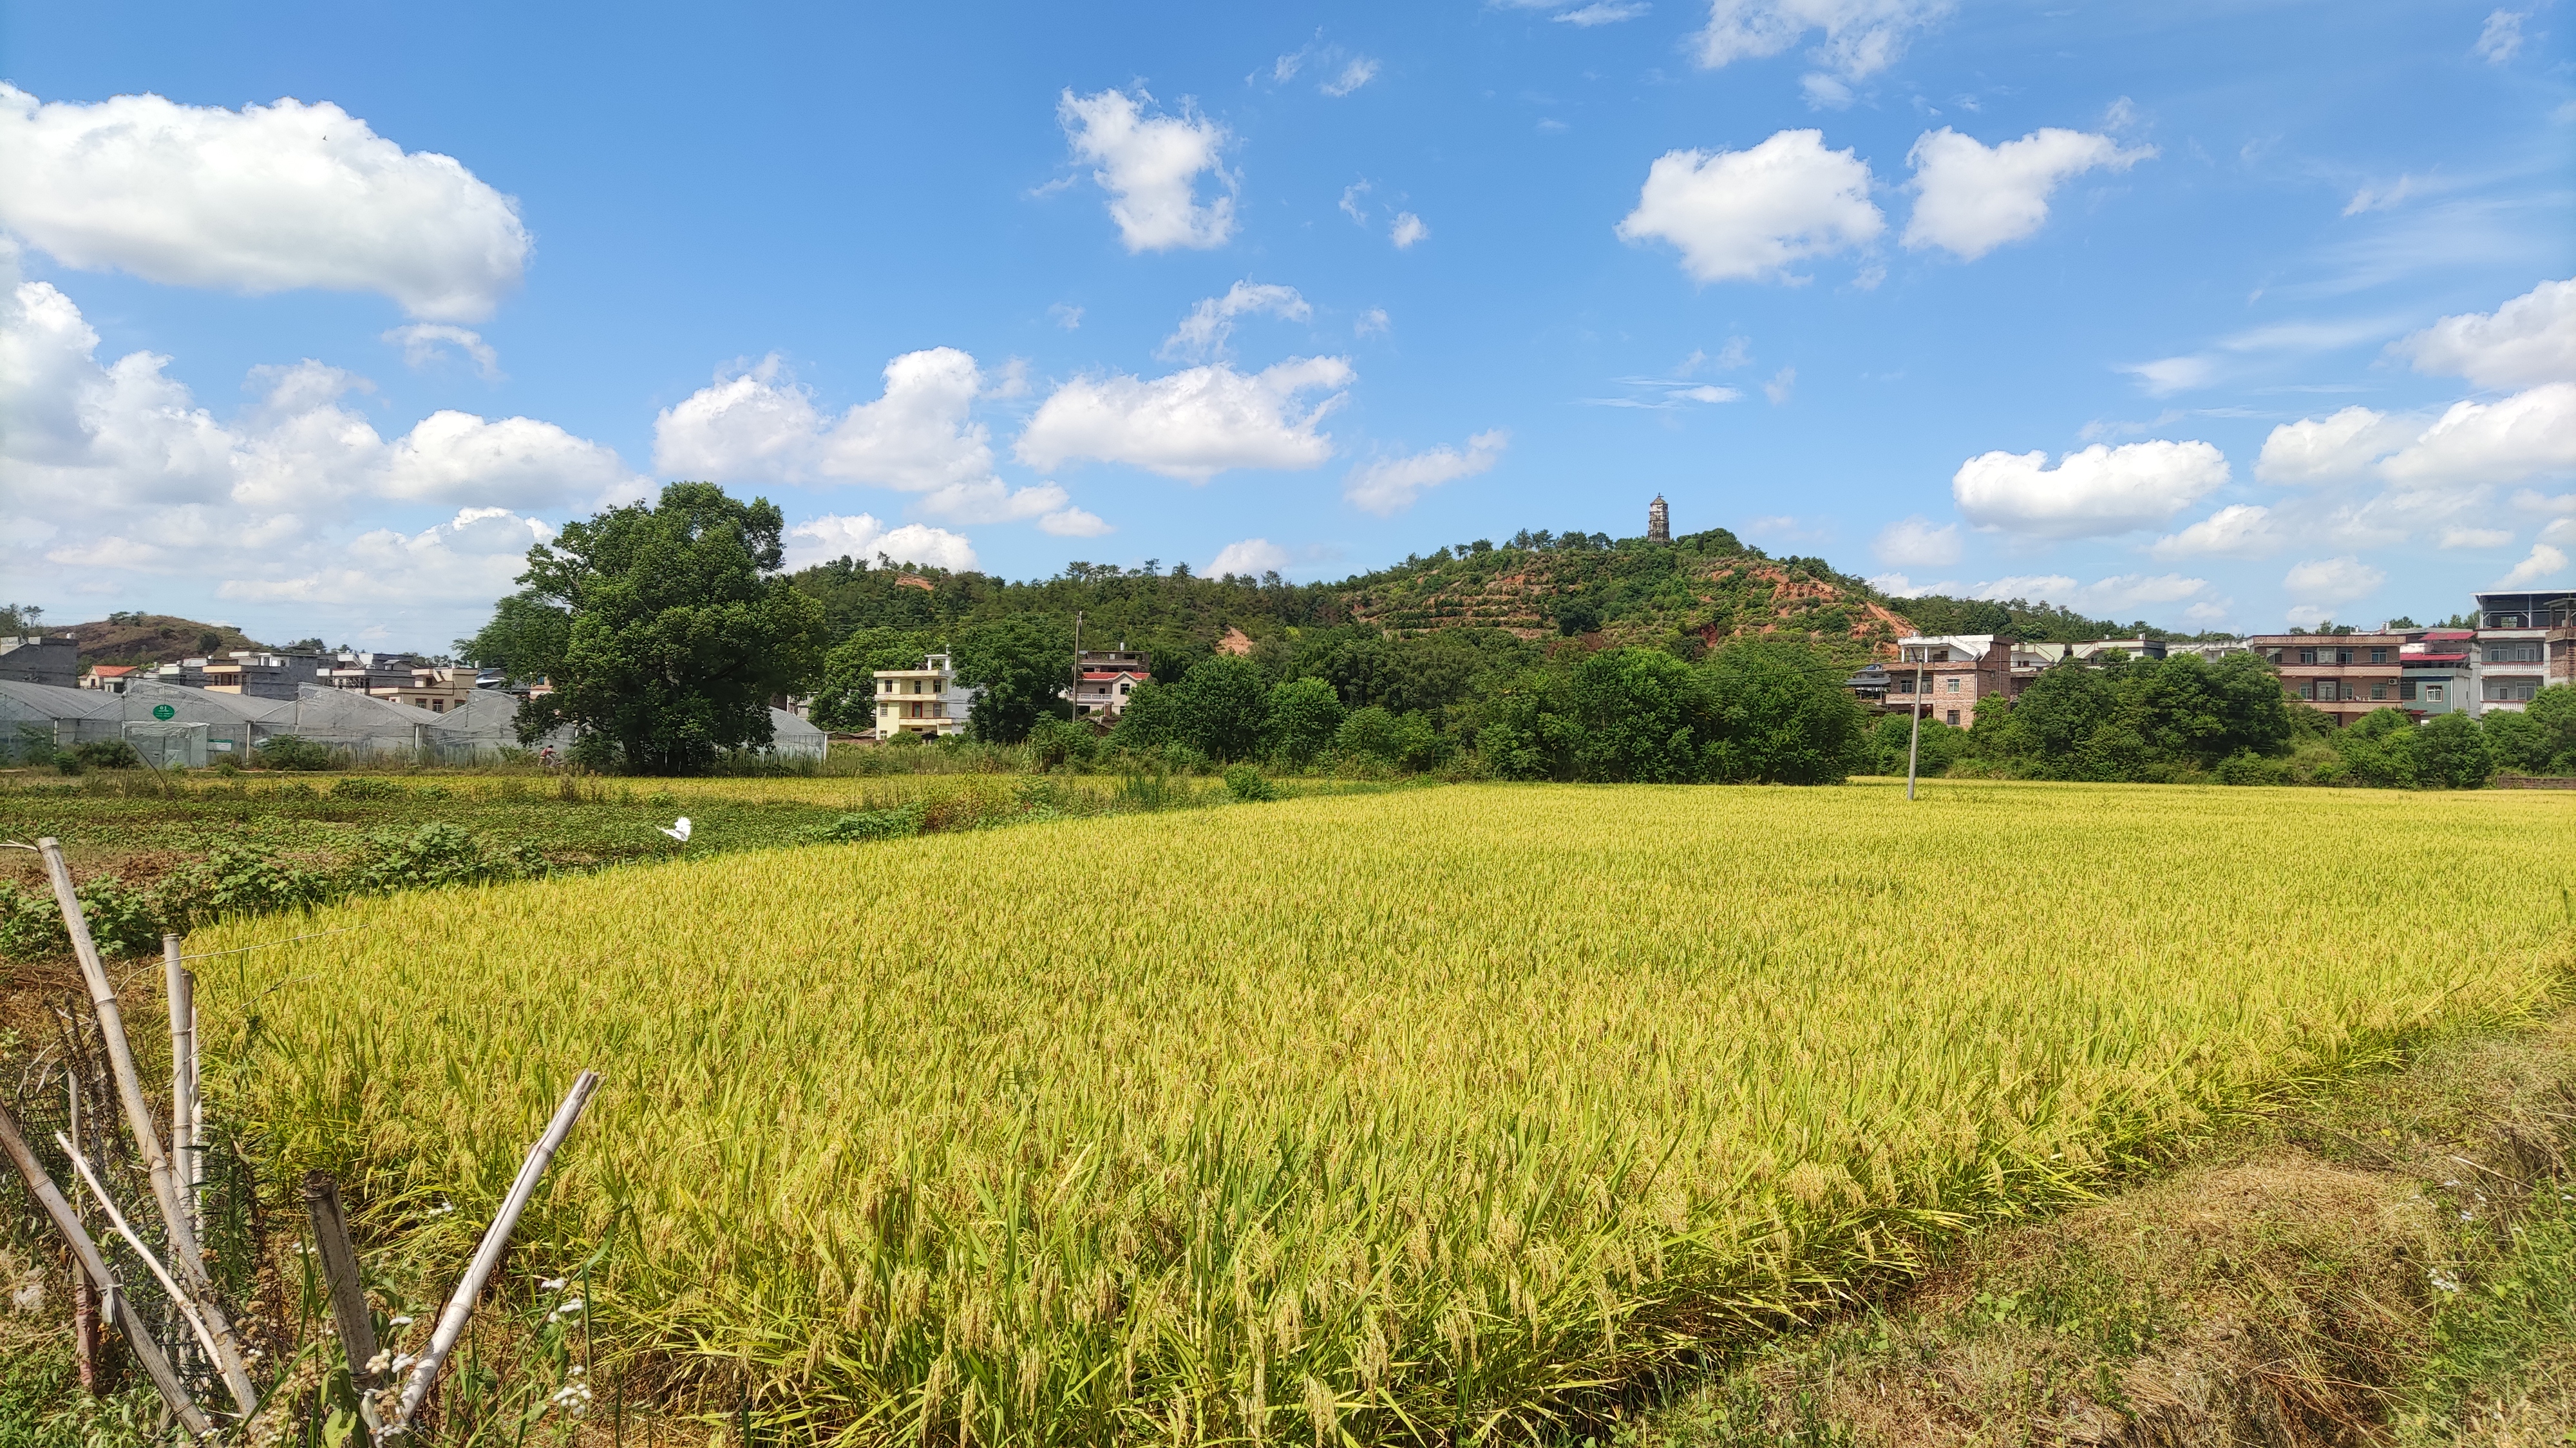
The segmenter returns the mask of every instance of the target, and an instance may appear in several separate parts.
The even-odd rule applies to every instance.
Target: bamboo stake
[[[538,1143],[530,1151],[500,1209],[441,1316],[424,1356],[412,1369],[387,1435],[406,1433],[436,1375],[463,1332],[486,1283],[506,1247],[507,1240],[546,1166],[568,1135],[600,1079],[596,1071],[582,1070]]]
[[[0,1105],[0,1151],[5,1151],[70,1246],[76,1260],[104,1298],[136,1358],[165,1402],[192,1437],[202,1438],[213,1431],[212,1421],[189,1397],[176,1372],[131,1303],[119,1289],[101,1254],[83,1227],[75,1210],[57,1189],[24,1140],[5,1105]]]
[[[303,1191],[323,1269],[336,1327],[344,1349],[353,1388],[364,1395],[376,1386],[376,1374],[370,1365],[377,1354],[377,1345],[365,1296],[359,1263],[348,1231],[337,1184],[330,1176],[317,1170],[304,1177]]]
[[[45,836],[36,842],[87,983],[128,1125],[148,1168],[155,1199],[162,1213],[176,1274],[213,1331],[215,1365],[237,1398],[257,1399],[230,1325],[216,1302],[193,1229],[179,1196],[177,1181],[142,1089],[112,982],[90,933],[57,839]]]
[[[193,986],[192,975],[181,965],[181,935],[166,932],[163,938],[165,988],[172,1046],[171,1146],[184,1210],[190,1221],[192,1234],[199,1223],[194,1192],[189,1188],[199,1147],[194,1132],[196,1098]]]

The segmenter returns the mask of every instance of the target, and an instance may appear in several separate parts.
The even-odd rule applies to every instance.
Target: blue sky
[[[0,592],[67,622],[127,607],[223,619],[262,635],[435,648],[477,624],[529,543],[568,518],[685,475],[780,501],[798,560],[858,550],[1041,577],[1073,559],[1336,578],[1437,546],[1529,528],[1635,534],[1659,491],[1682,532],[1716,526],[1906,588],[2038,597],[2175,626],[2247,629],[2452,612],[2481,586],[2576,583],[2576,13],[2548,4],[2034,6],[1929,0],[1658,0],[1352,7],[680,8],[41,5],[0,4],[0,215],[16,286],[0,322]]]

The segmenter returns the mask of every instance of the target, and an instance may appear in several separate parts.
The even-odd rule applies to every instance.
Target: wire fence
[[[35,1156],[76,1210],[124,1296],[198,1398],[220,1398],[220,1380],[172,1298],[131,1242],[121,1235],[64,1147],[71,1142],[134,1233],[150,1244],[166,1240],[145,1165],[126,1128],[97,1019],[80,991],[40,992],[42,1019],[23,1032],[16,1059],[0,1061],[0,1090]],[[250,1155],[217,1117],[208,1119],[204,1142],[181,1160],[209,1272],[220,1295],[233,1302],[249,1301],[268,1228]],[[0,1238],[17,1256],[45,1267],[44,1291],[68,1293],[84,1386],[104,1386],[123,1377],[125,1353],[109,1315],[23,1179],[0,1168]],[[179,1139],[169,1119],[169,1064],[166,1053],[141,1060],[164,1143]]]

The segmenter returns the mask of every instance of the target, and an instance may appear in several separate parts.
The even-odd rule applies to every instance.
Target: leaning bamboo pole
[[[584,1069],[576,1079],[539,1142],[532,1147],[500,1209],[440,1317],[425,1353],[410,1373],[385,1436],[406,1433],[439,1370],[459,1340],[488,1279],[501,1258],[515,1224],[553,1155],[563,1143],[600,1080],[597,1072]]]

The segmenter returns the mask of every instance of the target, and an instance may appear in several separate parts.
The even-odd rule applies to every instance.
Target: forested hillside
[[[2145,623],[2092,618],[2043,602],[1990,602],[1934,596],[1895,599],[1816,557],[1772,557],[1720,528],[1659,544],[1598,534],[1522,532],[1499,544],[1484,539],[1448,547],[1336,583],[1289,584],[1275,575],[1198,578],[1184,565],[1130,569],[1075,561],[1054,578],[1016,583],[983,574],[845,558],[795,574],[795,585],[823,602],[834,638],[861,627],[931,632],[1033,613],[1070,623],[1080,612],[1086,645],[1150,648],[1166,678],[1209,654],[1229,630],[1239,630],[1260,647],[1281,648],[1293,631],[1350,627],[1365,633],[1425,634],[1464,629],[1532,641],[1578,636],[1590,645],[1647,644],[1691,657],[1732,637],[1762,635],[1802,637],[1853,663],[1887,653],[1903,633],[2008,632],[2033,641],[2071,641],[2137,633],[2179,637]]]

